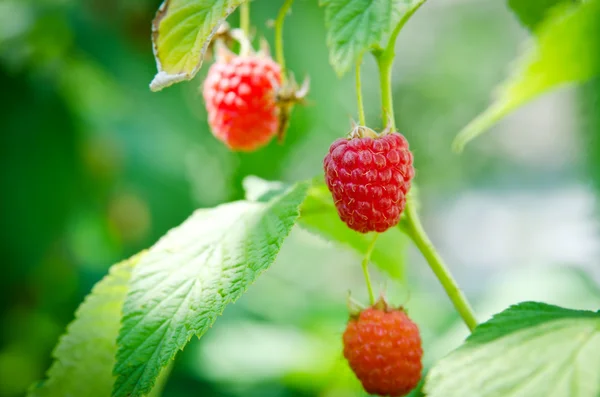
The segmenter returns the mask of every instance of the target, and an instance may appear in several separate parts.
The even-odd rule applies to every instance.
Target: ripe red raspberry
[[[266,55],[260,55],[238,56],[232,53],[221,54],[215,63],[210,68],[204,84],[203,93],[208,113],[209,121],[213,134],[227,145],[230,149],[238,151],[253,151],[267,144],[278,131],[279,119],[279,111],[276,101],[276,89],[281,83],[281,70],[279,65]]]
[[[398,224],[406,202],[406,195],[409,191],[414,174],[413,157],[409,149],[407,140],[400,134],[385,131],[380,135],[365,127],[356,127],[349,138],[338,139],[331,146],[324,160],[325,180],[331,192],[340,217],[351,229],[364,233],[373,231],[382,232]]]
[[[417,386],[421,377],[422,367],[422,348],[418,327],[407,315],[402,309],[395,309],[388,307],[383,298],[373,306],[364,310],[357,316],[351,318],[343,335],[344,356],[367,392],[376,395],[397,397],[406,395]]]

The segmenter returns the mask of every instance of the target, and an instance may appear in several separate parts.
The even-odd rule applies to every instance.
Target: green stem
[[[286,0],[279,11],[275,23],[275,39],[276,61],[280,65],[281,69],[282,82],[285,82],[286,76],[285,64],[285,60],[283,48],[283,27],[286,16],[293,3],[294,0]]]
[[[368,269],[368,265],[373,251],[377,240],[379,236],[379,233],[376,233],[369,246],[368,247],[362,262],[362,268],[366,283],[369,296],[370,304],[373,305],[375,304],[375,299],[373,290]]]
[[[428,237],[421,223],[414,205],[409,201],[405,209],[406,220],[405,220],[404,229],[421,252],[432,270],[440,282],[455,308],[467,326],[472,331],[478,324],[471,306],[441,257]]]
[[[419,0],[412,8],[405,13],[394,29],[385,48],[376,48],[372,52],[376,59],[380,70],[380,86],[382,98],[382,117],[384,124],[389,118],[390,126],[394,131],[396,126],[394,114],[392,88],[392,68],[395,55],[395,46],[396,40],[401,30],[418,9],[427,1],[425,0]]]
[[[366,125],[365,115],[364,108],[362,93],[361,74],[361,68],[362,58],[359,58],[356,64],[356,87],[357,103],[359,119],[359,124],[362,126]]]
[[[240,5],[240,27],[241,29],[248,38],[250,34],[250,6],[249,1],[251,0],[247,0]]]
[[[405,211],[406,218],[403,224],[405,232],[409,235],[426,260],[432,270],[442,285],[457,311],[467,326],[471,331],[478,325],[472,309],[466,298],[451,274],[448,268],[428,237],[421,223],[413,203],[410,199],[406,204]],[[406,13],[395,28],[385,48],[379,48],[372,51],[379,67],[383,117],[389,119],[392,128],[395,129],[395,120],[392,91],[392,67],[395,55],[395,42],[399,33],[410,18],[426,0],[420,0],[413,8]]]
[[[381,96],[382,114],[382,119],[383,123],[387,123],[388,120],[393,131],[396,127],[395,121],[393,104],[392,85],[392,76],[393,54],[391,58],[383,57],[378,57],[377,60],[379,68]]]

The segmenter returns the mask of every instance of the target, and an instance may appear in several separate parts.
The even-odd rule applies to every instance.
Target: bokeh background
[[[285,145],[273,144],[255,154],[233,154],[210,135],[199,89],[206,67],[195,80],[152,94],[147,87],[155,72],[149,35],[150,23],[159,0],[1,0],[0,5],[0,238],[0,397],[22,396],[30,384],[43,378],[54,346],[79,303],[112,264],[150,245],[198,208],[243,198],[241,180],[248,175],[290,182],[318,175],[328,144],[348,131],[351,117],[356,119],[352,76],[338,79],[328,64],[323,15],[315,0],[297,0],[285,30],[287,64],[299,78],[309,74],[313,82],[309,106],[295,109]],[[427,228],[482,318],[521,300],[536,299],[574,308],[597,309],[600,305],[598,254],[599,250],[597,202],[600,173],[599,81],[554,91],[509,116],[458,156],[449,150],[455,133],[488,104],[495,85],[507,75],[512,61],[527,44],[528,36],[502,0],[430,0],[413,18],[399,37],[393,83],[399,127],[409,139],[415,155],[423,216]],[[346,291],[363,300],[365,293],[357,254],[296,228],[273,266],[237,304],[231,306],[201,341],[195,341],[178,357],[163,395],[221,397],[364,396],[343,360],[340,339],[347,316]],[[391,283],[376,275],[394,303],[405,304],[421,328],[426,348],[426,367],[459,344],[467,332],[418,253],[411,248],[407,254],[405,284]],[[375,64],[367,58],[363,81],[369,124],[381,128]],[[282,2],[262,0],[252,2],[252,20],[258,32],[272,42],[273,32],[268,23]]]

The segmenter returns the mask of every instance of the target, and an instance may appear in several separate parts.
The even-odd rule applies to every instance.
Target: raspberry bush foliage
[[[486,320],[477,316],[420,223],[417,198],[418,172],[407,140],[396,127],[391,83],[397,36],[426,0],[317,0],[324,11],[330,62],[339,77],[354,69],[358,110],[349,135],[350,120],[339,121],[339,139],[323,148],[324,172],[313,179],[289,184],[248,176],[244,183],[247,199],[197,211],[148,249],[112,267],[77,310],[74,319],[58,343],[46,379],[31,387],[28,396],[159,396],[174,359],[192,338],[201,338],[230,303],[235,302],[274,261],[293,227],[300,227],[362,255],[362,264],[348,263],[348,272],[363,271],[371,302],[365,306],[349,298],[349,318],[343,338],[343,354],[366,391],[380,395],[514,397],[521,396],[600,397],[600,313],[568,309],[537,302],[522,302]],[[291,64],[286,66],[282,32],[290,10],[301,14],[305,0],[281,0],[281,10],[274,18],[274,38],[254,38],[248,17],[249,3],[242,0],[167,0],[160,6],[152,25],[152,43],[158,71],[149,88],[155,91],[193,79],[205,62],[212,62],[201,88],[211,130],[231,150],[256,151],[276,137],[282,138],[287,124],[294,122],[292,109],[305,101],[317,107],[320,98],[310,98],[308,81],[297,85]],[[508,113],[545,92],[567,83],[582,83],[595,77],[600,67],[600,0],[507,0],[507,4],[530,33],[529,41],[490,106],[459,132],[453,147],[459,151]],[[368,267],[375,264],[389,279],[403,283],[404,251],[413,244],[421,253],[472,335],[439,361],[425,366],[421,356],[427,356],[429,338],[422,341],[418,325],[394,301],[388,306],[383,297],[376,302]],[[367,124],[361,92],[361,66],[366,56],[373,56],[379,73],[381,119]],[[240,28],[228,17],[240,8]]]

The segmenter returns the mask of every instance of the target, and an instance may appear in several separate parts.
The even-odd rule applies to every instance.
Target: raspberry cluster
[[[377,395],[397,397],[406,395],[416,387],[421,377],[423,352],[418,327],[407,315],[402,309],[391,309],[381,300],[373,306],[362,311],[357,317],[351,318],[343,335],[344,355],[352,369],[368,393]]]
[[[399,133],[388,133],[380,135],[337,139],[331,146],[324,160],[325,178],[341,219],[352,229],[362,233],[373,232],[383,232],[398,223],[406,202],[406,196],[410,188],[414,174],[413,159],[407,140]]]
[[[208,114],[209,123],[214,135],[231,149],[237,151],[253,151],[267,144],[278,131],[279,119],[279,111],[276,101],[276,89],[281,83],[281,70],[279,65],[268,56],[252,55],[250,56],[223,56],[211,66],[204,84],[203,94]]]
[[[361,233],[383,232],[399,223],[414,174],[413,159],[408,143],[404,136],[388,128],[379,135],[365,126],[356,126],[347,138],[338,139],[331,145],[323,163],[326,183],[331,192],[340,218],[352,229]],[[216,63],[211,66],[202,89],[212,133],[231,149],[238,151],[253,151],[265,145],[277,134],[282,139],[293,104],[301,103],[308,92],[308,79],[300,88],[292,77],[283,87],[281,67],[266,54],[237,55],[221,47]],[[390,308],[382,297],[376,304],[351,316],[343,336],[344,355],[352,369],[368,393],[393,397],[404,396],[416,387],[421,377],[423,352],[418,328],[402,309]]]

